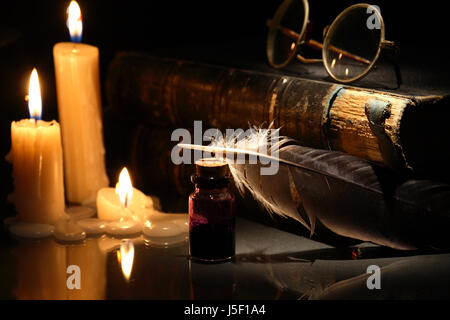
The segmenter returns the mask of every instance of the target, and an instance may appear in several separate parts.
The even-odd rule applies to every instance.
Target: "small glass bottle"
[[[230,178],[229,169],[227,163],[214,158],[207,158],[196,161],[196,173],[190,178],[195,185],[195,191],[189,196],[189,246],[190,256],[194,259],[209,262],[226,261],[231,259],[235,254],[235,198],[228,188]]]

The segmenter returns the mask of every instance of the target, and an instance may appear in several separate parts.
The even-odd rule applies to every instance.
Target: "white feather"
[[[278,157],[271,156],[277,153],[281,146],[293,140],[285,136],[279,137],[280,128],[273,129],[271,124],[267,129],[253,127],[253,129],[242,135],[227,137],[219,135],[218,139],[213,139],[209,147],[218,151],[229,151],[245,152],[251,155],[256,155],[260,157],[265,157],[271,160],[280,161]],[[215,156],[223,160],[227,161],[235,184],[241,194],[245,194],[246,190],[250,191],[253,197],[270,215],[277,214],[285,218],[289,217],[297,220],[313,233],[314,229],[315,221],[314,217],[309,217],[310,221],[309,226],[306,222],[298,213],[294,215],[292,213],[283,211],[280,207],[266,198],[260,191],[255,188],[245,175],[244,171],[237,169],[234,158],[230,159],[229,157],[223,156],[223,152],[215,152]],[[272,137],[277,137],[274,142]]]

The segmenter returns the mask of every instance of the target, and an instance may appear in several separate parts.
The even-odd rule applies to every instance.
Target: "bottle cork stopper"
[[[195,161],[196,167],[196,172],[197,176],[209,178],[219,178],[227,176],[229,174],[229,170],[227,162],[216,158],[203,158]]]

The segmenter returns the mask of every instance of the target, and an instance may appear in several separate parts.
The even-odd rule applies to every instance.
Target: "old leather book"
[[[282,127],[281,134],[294,138],[304,146],[346,152],[382,166],[411,172],[418,176],[426,175],[447,179],[450,175],[448,164],[450,160],[450,133],[446,124],[450,113],[448,95],[429,94],[419,89],[420,94],[375,90],[306,78],[278,72],[252,70],[152,56],[145,53],[118,53],[110,65],[106,82],[106,93],[109,105],[122,116],[147,125],[176,128],[192,128],[194,120],[203,120],[203,128],[238,128],[247,129],[249,124],[256,125],[273,123],[275,127]]]

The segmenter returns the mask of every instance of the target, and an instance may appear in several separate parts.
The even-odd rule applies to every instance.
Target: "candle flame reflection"
[[[67,20],[67,27],[68,27],[72,43],[73,42],[81,42],[83,28],[81,10],[77,2],[75,1],[71,1],[67,10],[68,17]]]
[[[117,250],[117,257],[118,261],[121,265],[122,272],[127,282],[130,278],[133,266],[134,260],[134,245],[131,239],[125,239],[121,241],[120,250]]]
[[[36,68],[34,68],[31,74],[29,82],[28,103],[30,118],[37,120],[41,120],[42,109],[42,105],[41,94],[38,75]]]
[[[119,176],[119,180],[117,184],[116,185],[116,194],[118,194],[120,199],[120,201],[124,207],[126,207],[130,205],[132,199],[133,193],[133,188],[129,174],[127,169],[124,167],[121,172]]]

